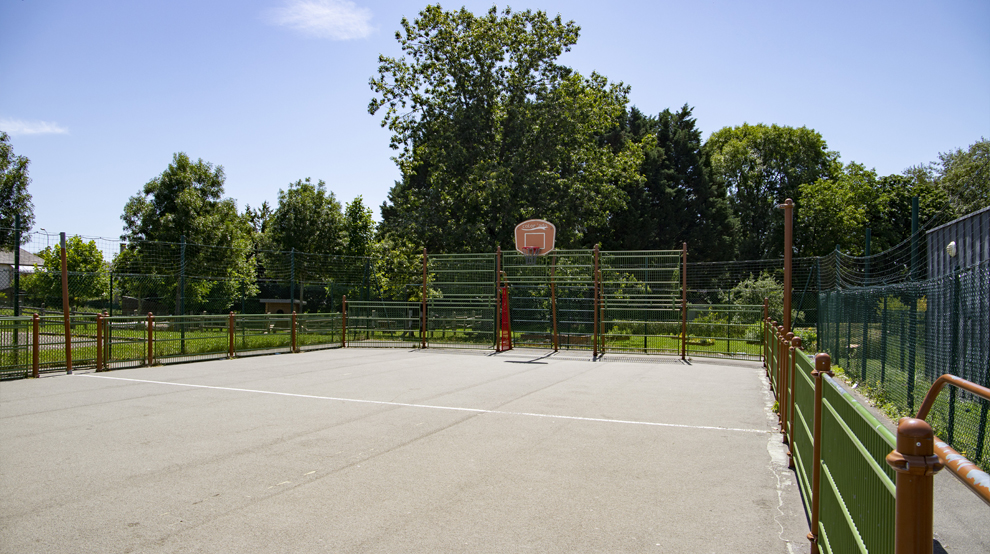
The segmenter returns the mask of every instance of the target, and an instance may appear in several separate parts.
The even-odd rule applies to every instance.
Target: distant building
[[[931,380],[942,374],[952,374],[985,386],[990,384],[990,314],[990,208],[985,208],[927,232],[929,280],[924,284],[925,318],[925,375]]]
[[[290,314],[294,311],[301,312],[301,309],[297,309],[300,305],[300,300],[278,299],[259,299],[259,301],[265,305],[265,313],[272,314]],[[304,300],[301,305],[305,306],[306,302]]]
[[[928,278],[935,278],[949,275],[958,270],[964,270],[990,260],[990,206],[938,227],[927,232],[928,260]]]
[[[0,290],[5,290],[13,287],[13,277],[15,258],[13,250],[9,251],[0,251]],[[42,258],[23,249],[20,249],[19,269],[21,273],[33,273],[35,265],[41,266],[45,263]]]

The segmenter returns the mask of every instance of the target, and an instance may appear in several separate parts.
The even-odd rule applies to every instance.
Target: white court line
[[[456,411],[486,414],[534,417],[569,420],[653,426],[705,430],[727,431],[753,433],[770,433],[766,430],[712,426],[704,426],[599,418],[507,411],[431,405],[344,398],[249,389],[191,384],[106,376],[89,374],[80,374],[85,377],[143,383],[238,392],[243,392],[281,396],[358,403],[427,409]]]

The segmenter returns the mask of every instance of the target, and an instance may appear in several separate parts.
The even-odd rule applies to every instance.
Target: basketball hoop
[[[526,265],[535,265],[539,256],[541,248],[538,246],[525,246],[520,248],[523,254],[524,254]]]

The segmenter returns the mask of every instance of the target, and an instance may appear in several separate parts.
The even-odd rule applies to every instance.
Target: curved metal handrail
[[[936,436],[934,451],[942,463],[959,479],[985,502],[990,506],[990,475],[983,471],[975,464]],[[925,420],[943,387],[948,383],[990,401],[990,389],[955,376],[946,374],[938,378],[930,388],[919,408],[916,418]]]

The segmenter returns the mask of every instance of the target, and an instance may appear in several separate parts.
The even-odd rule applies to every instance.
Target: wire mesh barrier
[[[422,333],[422,302],[372,301],[348,301],[346,319],[346,346],[351,347],[382,347],[419,348],[424,340]]]
[[[31,374],[33,367],[33,359],[32,355],[36,339],[33,332],[33,317],[0,316],[0,379],[23,378],[27,377]]]
[[[951,374],[984,386],[990,385],[990,274],[990,261],[935,279],[859,289],[839,290],[821,293],[822,314],[819,339],[846,376],[862,385],[862,390],[893,417],[913,415],[927,391],[940,375]],[[987,439],[987,419],[990,401],[953,389],[951,393],[940,398],[933,408],[929,420],[937,435],[984,469],[990,468],[990,445]]]
[[[682,251],[627,252],[603,251],[600,256],[600,287],[603,351],[678,354],[681,346],[680,335],[682,331]]]
[[[700,357],[727,357],[735,359],[760,359],[760,340],[763,312],[763,305],[730,304],[726,305],[704,305],[688,304],[688,315],[686,349],[688,355]]]
[[[343,315],[338,313],[323,314],[317,313],[310,314],[298,314],[297,319],[296,341],[298,350],[304,351],[342,347],[343,327]]]

